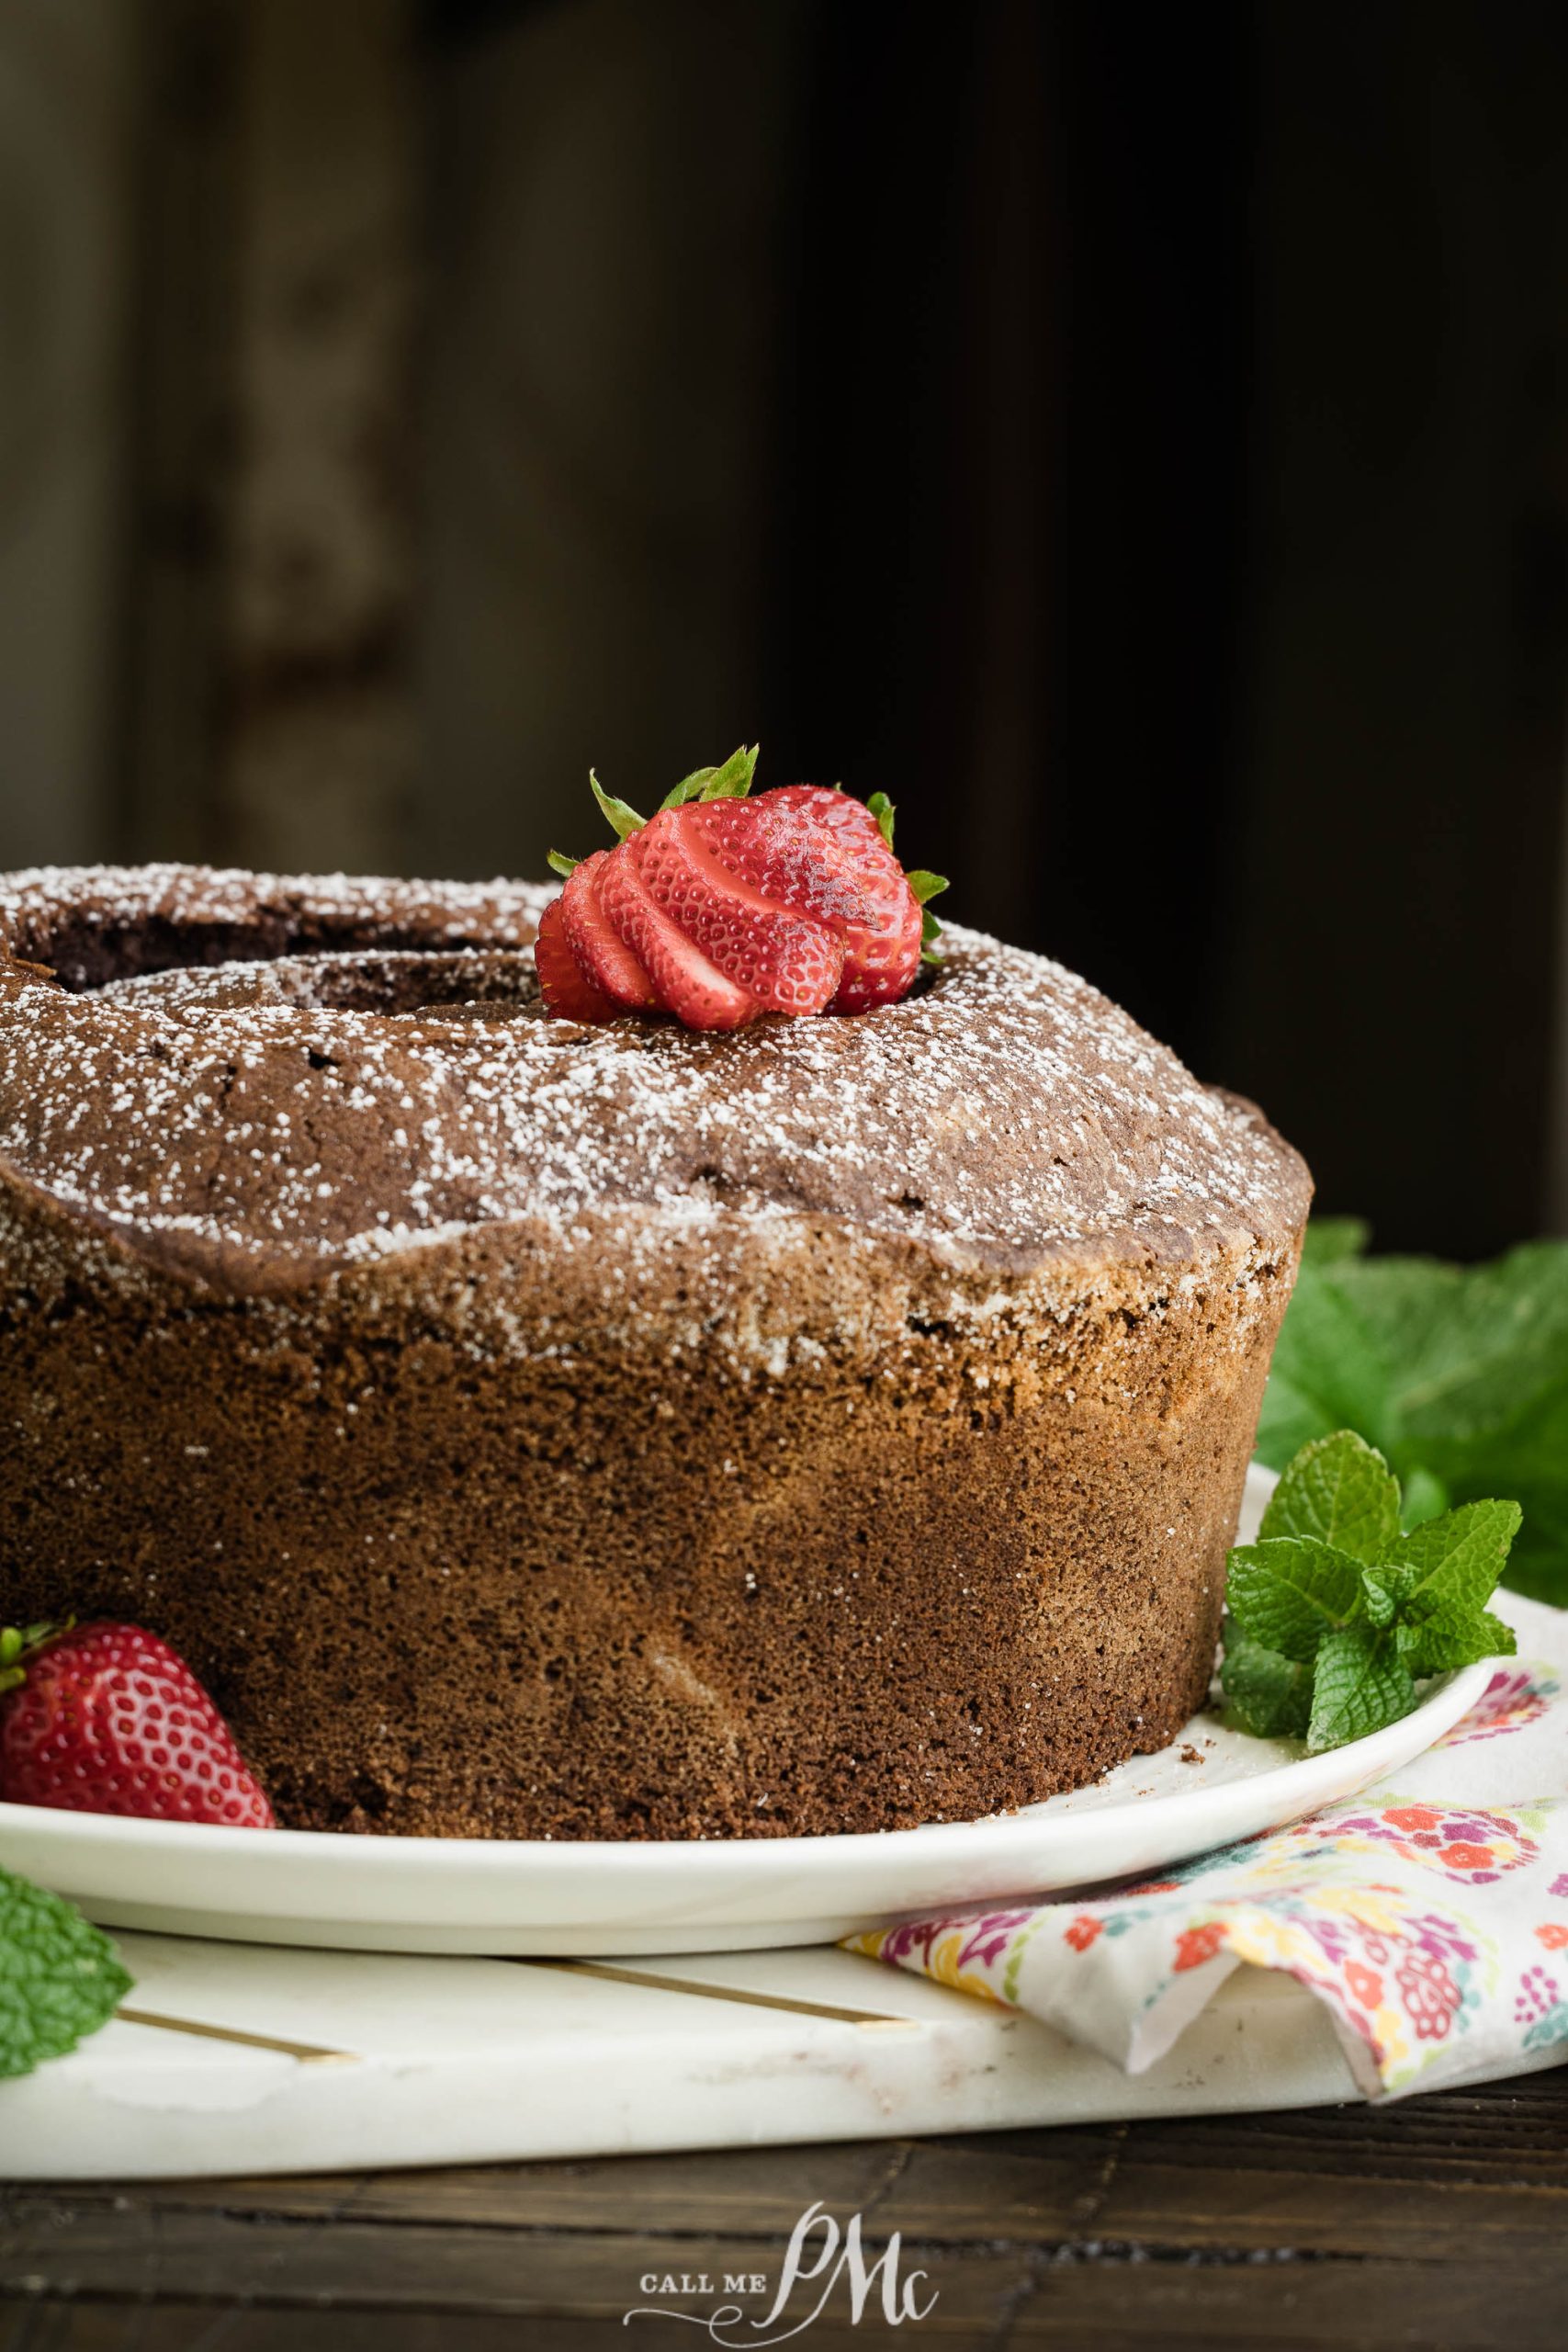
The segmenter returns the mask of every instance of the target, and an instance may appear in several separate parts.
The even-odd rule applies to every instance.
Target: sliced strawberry
[[[714,964],[656,900],[638,874],[635,852],[643,836],[636,835],[608,854],[601,887],[604,910],[619,936],[649,976],[660,1003],[690,1028],[728,1031],[747,1024],[762,1011],[759,1000]]]
[[[919,970],[923,925],[923,911],[900,874],[897,884],[886,880],[882,889],[882,905],[874,921],[848,928],[844,934],[844,978],[828,1010],[837,1013],[852,1013],[898,1001],[908,994]]]
[[[627,845],[626,852],[648,895],[711,964],[747,992],[761,1010],[795,1017],[821,1012],[839,987],[844,949],[832,928],[779,899],[747,876],[746,860],[731,855],[732,835],[758,831],[762,810],[740,800],[683,807],[660,814]]]
[[[565,933],[562,902],[558,899],[546,907],[535,943],[535,960],[544,1002],[550,1014],[586,1024],[603,1024],[617,1018],[622,1008],[587,978],[572,953]]]
[[[807,915],[838,933],[850,924],[875,919],[878,902],[860,873],[861,844],[774,806],[781,794],[762,794],[754,800],[732,800],[695,806],[676,812],[685,840],[714,873],[728,876],[731,888],[748,888],[772,908]]]
[[[712,805],[773,811],[773,831],[798,836],[809,847],[795,851],[792,863],[769,864],[758,874],[771,895],[835,919],[829,894],[835,893],[843,910],[836,921],[845,950],[842,980],[828,1009],[836,1013],[855,1012],[906,996],[919,968],[923,911],[872,809],[848,795],[806,785],[768,791],[750,802]],[[804,885],[793,877],[797,865],[807,870]]]
[[[621,1010],[657,1010],[660,1001],[649,971],[615,926],[600,897],[604,878],[622,852],[596,852],[579,865],[568,878],[560,902],[565,937],[585,978]]]
[[[571,870],[560,904],[559,932],[592,994],[623,1009],[669,1011],[688,1026],[730,1030],[766,1013],[855,1012],[903,998],[914,983],[926,938],[938,931],[923,904],[946,886],[939,876],[904,870],[890,846],[892,808],[882,793],[864,804],[841,793],[802,785],[750,797],[755,750],[684,779],[649,824],[591,779],[596,798],[621,841]],[[549,1010],[569,1009],[565,973],[545,988]],[[553,968],[554,941],[540,935],[546,968]]]
[[[26,1636],[0,1635],[0,1655],[7,1658],[0,1700],[0,1799],[19,1804],[236,1827],[270,1828],[276,1826],[268,1799],[243,1762],[228,1726],[185,1662],[160,1638],[138,1627],[97,1622],[52,1635],[39,1628]]]
[[[866,803],[840,790],[802,784],[791,786],[775,787],[756,797],[756,805],[770,801],[778,809],[835,832],[878,842],[888,855],[893,854],[876,817]]]

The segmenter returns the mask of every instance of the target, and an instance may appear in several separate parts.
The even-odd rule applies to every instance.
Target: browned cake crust
[[[1304,1166],[1252,1107],[1206,1088],[1089,986],[1046,961],[954,931],[942,972],[900,1006],[712,1037],[639,1019],[592,1030],[542,1018],[529,945],[547,892],[154,870],[39,872],[0,879],[0,1614],[15,1623],[72,1610],[134,1618],[170,1638],[210,1687],[288,1826],[463,1836],[681,1837],[844,1831],[972,1816],[1036,1800],[1170,1739],[1207,1690],[1230,1540],[1269,1353],[1292,1279],[1310,1189]]]

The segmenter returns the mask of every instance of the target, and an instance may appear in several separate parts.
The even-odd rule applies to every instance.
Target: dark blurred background
[[[1472,1256],[1568,1222],[1568,13],[1558,0],[988,0],[942,13],[876,0],[8,0],[0,19],[0,865],[152,855],[299,868],[540,873],[547,846],[593,842],[586,766],[634,802],[756,737],[767,783],[807,777],[894,794],[905,855],[951,874],[953,914],[1045,949],[1092,976],[1205,1073],[1258,1096],[1316,1166],[1322,1207],[1370,1215],[1381,1242]]]

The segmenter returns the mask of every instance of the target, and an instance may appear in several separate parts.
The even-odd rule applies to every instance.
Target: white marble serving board
[[[0,2088],[0,2177],[12,2180],[119,2179],[375,2168],[862,2138],[1329,2103],[1358,2096],[1325,2011],[1291,1980],[1241,1968],[1160,2066],[1134,2078],[1035,2021],[839,1950],[811,1949],[609,1964],[342,1954],[129,1935],[119,1940],[136,1984],[121,2017],[72,2056]]]

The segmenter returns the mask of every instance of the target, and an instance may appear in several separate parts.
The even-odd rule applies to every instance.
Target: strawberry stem
[[[721,766],[699,769],[682,779],[666,797],[660,806],[660,813],[696,801],[710,801],[724,797],[745,797],[750,794],[761,747],[739,747]]]
[[[890,850],[893,845],[896,808],[886,793],[879,790],[869,797],[865,805],[868,811],[875,820],[886,844]]]
[[[660,812],[686,805],[693,801],[747,797],[750,790],[761,747],[739,747],[723,764],[695,770],[671,789],[660,805]],[[623,800],[604,791],[592,768],[589,784],[599,807],[621,842],[645,828],[648,820]],[[553,872],[566,879],[580,862],[552,849],[546,860]]]
[[[63,1624],[38,1623],[23,1628],[0,1627],[0,1694],[18,1687],[26,1680],[26,1660],[56,1634],[68,1630],[73,1620],[68,1620]]]
[[[626,802],[604,792],[598,781],[595,773],[590,769],[590,782],[592,790],[601,810],[620,840],[624,842],[632,834],[645,828],[646,820]]]

